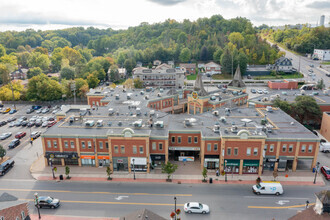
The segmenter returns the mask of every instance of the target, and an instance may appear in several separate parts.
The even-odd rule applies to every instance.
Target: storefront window
[[[70,159],[66,158],[64,159],[65,165],[78,165],[78,159]]]
[[[226,160],[225,165],[225,172],[228,173],[239,173],[239,168],[240,160]]]
[[[81,159],[81,162],[82,166],[95,166],[95,160],[93,159]]]
[[[259,161],[257,160],[244,160],[243,165],[243,173],[249,174],[258,173],[259,163]]]

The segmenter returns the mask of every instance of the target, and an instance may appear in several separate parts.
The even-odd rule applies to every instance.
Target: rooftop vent
[[[287,92],[283,91],[282,94],[283,95],[287,95]]]
[[[225,112],[231,113],[230,112],[232,111],[228,108],[225,108]]]
[[[292,125],[294,125],[294,122],[289,123]]]
[[[96,124],[97,127],[102,127],[103,125],[103,120],[98,120]]]
[[[211,95],[210,100],[215,101],[216,100],[216,96],[212,96]]]
[[[262,100],[262,102],[266,102],[270,100],[269,99],[268,97],[263,97]]]
[[[163,121],[156,121],[155,126],[161,128],[165,127],[164,126],[164,125]]]
[[[229,132],[227,128],[223,130],[225,131],[224,132],[227,134],[229,133],[227,132]]]
[[[238,131],[238,127],[234,125],[231,127],[231,132],[233,133],[237,133]]]
[[[266,127],[266,129],[268,133],[272,133],[273,127],[271,124],[267,124]]]
[[[219,111],[213,111],[212,115],[213,114],[215,116],[219,116]]]
[[[142,119],[139,120],[134,122],[133,123],[134,127],[142,127]]]
[[[132,95],[132,93],[127,93],[127,100],[130,100]]]
[[[136,108],[136,115],[141,115],[141,109],[140,108]]]
[[[158,92],[157,97],[161,97],[161,93],[159,93]]]
[[[122,124],[122,122],[120,120],[118,123],[118,126],[121,126]]]
[[[220,125],[214,125],[214,128],[213,129],[214,133],[220,133]]]
[[[111,126],[112,124],[112,122],[110,120],[108,123],[108,126]]]
[[[115,97],[116,100],[119,100],[119,94],[116,94]]]
[[[126,91],[126,89],[123,89],[124,94]]]
[[[220,121],[224,123],[226,123],[226,119],[223,115],[221,118],[220,116]]]
[[[162,89],[164,88],[160,88],[160,93],[163,93],[164,90]]]
[[[192,126],[196,121],[196,119],[194,118],[186,118],[184,121],[185,126]]]
[[[149,95],[146,95],[145,98],[145,100],[149,100]]]
[[[262,132],[262,128],[264,127],[261,126],[256,126],[256,133],[258,134]]]
[[[140,94],[143,95],[144,95],[144,91],[141,91]]]
[[[266,109],[267,112],[273,112],[273,108],[271,106],[267,106]]]
[[[114,109],[113,108],[109,108],[108,111],[109,115],[113,115],[114,113]]]
[[[156,113],[155,112],[154,110],[150,110],[150,116],[152,116]]]

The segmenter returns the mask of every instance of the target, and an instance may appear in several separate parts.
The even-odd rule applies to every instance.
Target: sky
[[[74,26],[81,26],[85,27],[90,26],[101,28],[125,29],[131,26],[136,26],[143,22],[153,23],[162,22],[169,18],[174,19],[181,22],[183,19],[196,20],[202,17],[210,17],[216,14],[220,14],[226,19],[238,17],[246,17],[256,26],[264,24],[277,26],[287,24],[308,23],[314,25],[319,21],[321,15],[325,15],[325,23],[329,23],[330,13],[330,0],[9,0],[0,0],[0,31],[11,30],[21,31],[30,28],[43,30],[64,28]]]

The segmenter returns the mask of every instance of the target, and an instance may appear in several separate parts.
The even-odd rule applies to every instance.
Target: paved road
[[[219,219],[220,215],[222,219],[286,219],[293,215],[299,210],[303,209],[306,200],[314,202],[314,193],[324,189],[326,187],[302,186],[285,186],[285,194],[281,196],[258,196],[253,194],[249,185],[213,185],[209,184],[199,185],[196,184],[192,185],[163,184],[115,183],[107,182],[103,183],[91,182],[47,182],[2,180],[1,183],[0,192],[8,192],[16,196],[21,199],[26,199],[30,200],[30,209],[32,213],[36,213],[32,201],[34,192],[38,192],[41,195],[49,195],[61,199],[62,205],[57,209],[42,209],[41,214],[70,215],[100,217],[118,217],[142,208],[147,208],[166,218],[169,218],[169,214],[174,208],[174,196],[177,196],[177,206],[181,209],[184,203],[192,201],[197,201],[208,204],[212,213],[203,216],[195,214],[190,215],[183,213],[181,219]],[[280,207],[284,209],[277,209]]]
[[[324,83],[328,88],[330,85],[330,77],[327,77],[325,74],[319,67],[320,66],[322,61],[318,61],[302,56],[297,55],[290,52],[280,47],[279,47],[282,52],[283,50],[286,54],[285,57],[292,59],[293,67],[295,68],[303,74],[304,74],[305,78],[308,82],[314,83],[319,81],[322,77],[324,81]],[[313,70],[313,74],[309,74],[309,69]],[[274,45],[270,41],[266,41],[271,45]],[[311,67],[310,64],[314,65],[314,67]]]

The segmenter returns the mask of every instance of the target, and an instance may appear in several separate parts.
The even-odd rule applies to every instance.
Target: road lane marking
[[[305,204],[301,205],[297,205],[289,206],[275,207],[259,206],[248,206],[248,208],[261,209],[288,209],[293,208],[304,207],[307,205]],[[316,203],[309,203],[309,205],[313,205]]]
[[[246,198],[250,198],[254,199],[252,198],[258,199],[262,199],[260,198],[265,199],[275,199],[275,200],[279,198],[270,197],[256,196],[243,196]],[[299,199],[306,200],[311,198],[305,198],[291,197],[281,197],[281,199]]]
[[[109,204],[126,205],[137,205],[160,206],[173,206],[173,204],[161,203],[142,203],[124,202],[115,202],[97,201],[78,201],[64,200],[60,200],[61,203],[76,203],[93,204]],[[24,201],[34,202],[34,199],[18,199]],[[184,206],[184,204],[175,204],[178,206]]]
[[[121,195],[136,195],[155,196],[178,196],[185,197],[192,196],[192,194],[161,194],[143,193],[125,193],[121,192],[116,193],[112,192],[92,192],[78,191],[60,190],[48,190],[32,189],[34,190],[28,189],[12,189],[0,188],[0,191],[15,191],[34,192],[52,192],[65,193],[69,193],[88,194],[102,194]]]
[[[287,200],[278,200],[280,201],[276,202],[276,204],[283,205],[286,203],[289,203],[291,201]]]
[[[128,198],[130,196],[118,196],[118,197],[114,199],[118,200],[122,200],[124,198]]]

